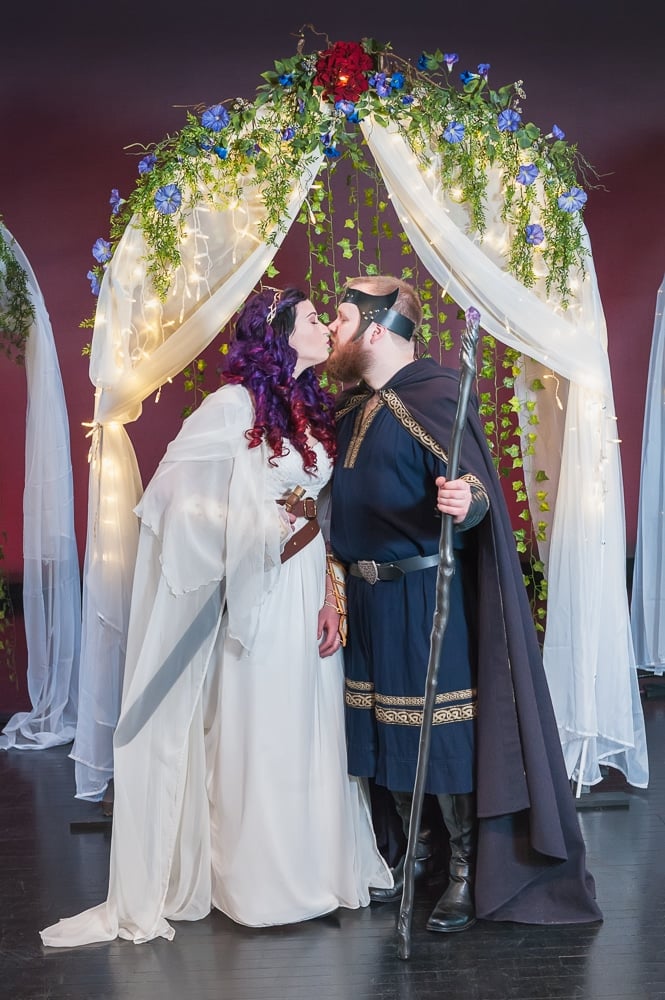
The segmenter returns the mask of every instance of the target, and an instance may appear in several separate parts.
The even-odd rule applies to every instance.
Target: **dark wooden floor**
[[[208,1000],[443,1000],[654,1000],[665,997],[665,698],[657,687],[643,697],[650,753],[651,783],[646,792],[628,788],[616,771],[584,797],[579,815],[588,848],[589,866],[595,877],[605,923],[586,927],[539,927],[481,922],[464,934],[434,935],[422,929],[437,892],[416,900],[411,957],[405,962],[396,957],[395,906],[374,906],[358,912],[341,911],[329,917],[290,927],[259,930],[243,929],[218,913],[196,923],[178,923],[174,942],[162,940],[139,946],[123,941],[71,950],[43,949],[37,931],[60,917],[100,902],[105,896],[110,838],[109,830],[72,831],[71,823],[101,820],[101,808],[74,800],[73,767],[67,747],[37,752],[0,752],[0,999],[5,1000]]]

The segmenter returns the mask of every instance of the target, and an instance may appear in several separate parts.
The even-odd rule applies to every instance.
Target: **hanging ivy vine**
[[[26,273],[17,260],[13,250],[14,241],[6,238],[6,231],[0,214],[0,348],[4,354],[18,364],[23,365],[25,358],[25,348],[30,329],[35,317],[34,308],[28,289]]]

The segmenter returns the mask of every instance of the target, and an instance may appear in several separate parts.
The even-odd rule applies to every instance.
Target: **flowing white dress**
[[[167,919],[201,919],[214,906],[241,924],[256,926],[290,923],[322,915],[340,906],[354,908],[369,904],[369,886],[392,886],[392,876],[376,845],[367,798],[361,784],[346,774],[342,652],[323,659],[318,656],[317,621],[325,590],[325,545],[321,534],[285,563],[280,564],[280,514],[276,502],[299,483],[315,498],[330,477],[330,463],[322,446],[317,448],[318,473],[307,475],[294,449],[271,467],[264,448],[249,449],[243,431],[252,424],[251,401],[242,387],[225,387],[205,400],[172,443],[138,507],[141,529],[133,592],[122,709],[114,740],[115,794],[108,897],[105,902],[42,930],[43,944],[62,948],[121,937],[140,942],[175,934]]]

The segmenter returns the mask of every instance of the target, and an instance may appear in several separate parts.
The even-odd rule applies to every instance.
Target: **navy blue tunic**
[[[414,783],[435,600],[437,566],[410,572],[397,581],[379,581],[373,585],[356,576],[347,576],[349,639],[345,650],[347,739],[349,768],[351,774],[373,777],[377,783],[398,791],[412,790]],[[355,408],[338,423],[338,458],[333,483],[331,542],[335,554],[346,563],[367,559],[382,562],[437,553],[442,519],[436,509],[435,476],[446,474],[446,463],[428,451],[403,428],[384,404],[380,404],[361,433],[362,412]],[[475,607],[474,563],[465,558],[462,533],[456,533],[456,570],[452,580],[449,613],[440,662],[426,789],[430,793],[464,793],[474,789],[475,673],[474,629],[469,627]]]
[[[506,504],[475,403],[470,408],[460,456],[461,470],[481,485],[490,508],[476,527],[457,537],[466,544],[453,577],[465,592],[451,601],[457,609],[448,644],[444,639],[439,694],[462,690],[461,684],[476,685],[477,722],[433,726],[444,748],[450,734],[470,732],[475,740],[474,778],[479,822],[475,882],[476,913],[480,918],[535,923],[583,923],[603,919],[595,899],[594,880],[586,868],[586,854]],[[342,395],[337,406],[340,446],[333,480],[332,543],[340,558],[382,560],[435,551],[437,530],[433,476],[444,467],[456,408],[459,375],[427,358],[405,366],[379,391],[383,404],[359,447],[348,450],[358,415],[371,391],[363,385]],[[417,667],[398,631],[403,627],[413,640],[421,629],[420,648],[428,644],[431,628],[427,570],[408,574],[402,582],[380,582],[372,586],[348,576],[350,643],[348,694],[367,699],[363,723],[360,709],[349,709],[353,763],[392,785],[394,774],[412,773],[412,754],[399,741],[419,727],[371,721],[380,708],[392,712],[418,711],[421,702],[397,704],[397,699],[423,698],[424,660]],[[453,778],[441,768],[440,748],[430,789]],[[466,653],[458,658],[450,652],[450,642],[458,649],[467,607]],[[478,591],[472,620],[466,596],[474,588]],[[398,668],[408,660],[405,682],[398,679]],[[455,781],[464,776],[454,761]]]

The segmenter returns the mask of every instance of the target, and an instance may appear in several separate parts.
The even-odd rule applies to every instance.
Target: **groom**
[[[452,515],[455,526],[455,563],[448,620],[442,648],[425,791],[437,798],[450,847],[449,883],[426,923],[429,931],[448,933],[466,930],[479,918],[537,923],[575,923],[602,920],[585,862],[585,853],[506,505],[476,408],[471,406],[462,448],[460,478],[447,482],[447,450],[457,403],[458,375],[428,358],[414,360],[415,337],[422,317],[421,303],[411,285],[392,277],[380,276],[349,281],[330,329],[333,347],[328,363],[329,377],[353,386],[340,396],[337,407],[338,455],[333,479],[331,541],[334,553],[347,567],[349,636],[345,652],[348,770],[388,788],[408,834],[435,600],[441,513]],[[428,839],[421,829],[416,855],[416,879],[431,871]],[[395,890],[372,890],[376,902],[400,898],[403,888],[403,861],[394,869]]]

